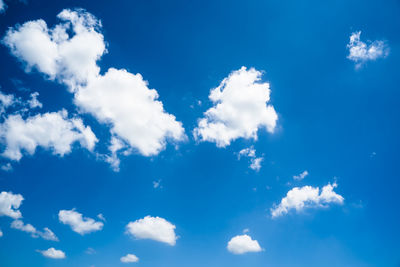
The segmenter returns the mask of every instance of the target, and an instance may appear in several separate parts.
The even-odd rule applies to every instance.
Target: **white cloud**
[[[90,150],[94,148],[97,139],[89,126],[84,126],[82,120],[78,118],[67,119],[68,113],[63,109],[63,111],[41,114],[25,119],[19,114],[8,116],[0,126],[0,140],[6,146],[1,156],[17,161],[21,159],[24,151],[33,156],[37,147],[40,146],[46,149],[51,149],[53,153],[62,156],[71,152],[71,145],[75,142],[79,142],[84,147]]]
[[[13,95],[9,95],[5,94],[4,93],[0,91],[0,114],[4,113],[6,108],[7,108],[13,105],[16,101],[15,97]]]
[[[102,157],[118,172],[119,166],[118,150],[125,148],[124,155],[132,154],[132,149],[145,156],[151,156],[156,155],[165,148],[167,140],[176,141],[181,141],[186,138],[181,122],[176,121],[175,117],[164,110],[162,102],[158,100],[158,94],[156,90],[149,88],[147,83],[140,74],[133,74],[123,69],[119,70],[111,68],[103,75],[100,74],[100,69],[96,62],[106,51],[106,46],[101,31],[101,22],[89,13],[82,10],[73,10],[65,9],[57,16],[62,22],[51,29],[49,29],[43,20],[30,21],[9,30],[3,41],[10,49],[12,54],[26,64],[26,70],[30,71],[33,67],[45,74],[49,79],[56,80],[67,85],[69,89],[75,93],[74,102],[79,108],[81,112],[89,113],[101,122],[111,127],[112,138],[110,148],[119,140],[121,147],[117,150],[111,151],[111,156]]]
[[[107,221],[106,220],[103,214],[101,213],[97,215],[97,219],[98,218],[103,221]]]
[[[26,71],[30,71],[34,68],[47,75],[48,79],[56,79],[68,85],[72,91],[77,84],[86,83],[88,78],[96,75],[100,72],[96,62],[106,50],[102,34],[97,32],[96,29],[101,26],[101,22],[96,19],[93,15],[80,9],[74,10],[64,9],[57,17],[63,22],[50,29],[48,28],[46,22],[40,19],[35,21],[29,21],[20,26],[9,29],[3,41],[10,49],[13,55],[26,64]],[[69,30],[73,32],[73,36],[70,36]]]
[[[21,212],[18,210],[21,204],[24,199],[21,194],[14,194],[11,192],[6,192],[4,191],[0,193],[0,216],[7,216],[12,218],[15,219],[21,218],[22,216]]]
[[[31,109],[37,108],[41,108],[43,107],[42,103],[36,98],[40,95],[39,94],[38,92],[33,92],[35,93],[31,93],[30,96],[31,97],[28,101],[28,104]]]
[[[48,249],[43,251],[38,250],[38,252],[42,254],[44,256],[48,258],[57,259],[62,259],[66,258],[66,256],[64,252],[56,249],[52,247]]]
[[[233,141],[239,138],[252,139],[256,140],[258,129],[264,128],[271,133],[274,131],[278,117],[273,106],[268,104],[270,100],[270,92],[269,83],[265,82],[261,82],[261,72],[251,68],[248,70],[243,66],[240,70],[234,71],[226,78],[224,79],[218,87],[211,90],[209,97],[214,105],[203,114],[206,116],[198,121],[198,127],[194,129],[194,135],[196,139],[203,141],[215,142],[218,147],[226,147]]]
[[[33,238],[37,238],[40,237],[46,240],[57,241],[59,241],[57,237],[49,228],[45,227],[43,231],[38,231],[35,227],[30,224],[26,224],[21,220],[14,220],[11,224],[11,228],[12,228],[29,233]]]
[[[139,261],[139,258],[133,254],[127,254],[127,255],[120,258],[120,261],[124,263],[134,263]]]
[[[287,214],[290,210],[294,209],[299,212],[307,208],[318,207],[327,207],[330,203],[337,204],[343,204],[344,198],[332,190],[337,187],[336,183],[332,184],[329,184],[323,187],[321,191],[318,187],[305,186],[301,187],[296,187],[290,190],[285,197],[281,200],[280,204],[275,206],[276,207],[271,208],[271,213],[273,218],[281,216]]]
[[[258,252],[262,251],[262,249],[259,244],[257,240],[252,240],[252,238],[245,234],[243,235],[239,235],[232,238],[228,243],[227,247],[228,251],[229,251],[234,254],[242,254],[250,252]]]
[[[13,170],[13,168],[11,164],[10,163],[6,163],[6,164],[1,166],[1,169],[4,171],[8,172]]]
[[[70,226],[72,230],[82,235],[92,232],[98,231],[102,229],[104,225],[103,222],[95,221],[95,220],[91,218],[83,217],[82,214],[73,209],[71,210],[60,210],[58,215],[59,219],[62,223]]]
[[[177,237],[175,231],[176,226],[164,219],[159,217],[146,216],[142,219],[137,220],[129,223],[126,227],[127,233],[133,236],[138,239],[151,239],[157,241],[166,243],[172,246],[176,244]]]
[[[158,94],[156,90],[148,88],[147,82],[145,82],[140,74],[133,75],[125,70],[118,70],[111,67],[104,76],[98,76],[88,82],[87,86],[79,87],[75,95],[75,104],[80,107],[82,111],[90,113],[100,121],[111,125],[111,133],[116,137],[145,156],[151,156],[156,155],[165,148],[167,139],[179,141],[185,139],[184,130],[181,123],[175,120],[175,116],[165,112],[163,106],[162,102],[157,100]]]
[[[1,229],[0,231],[0,237],[4,236],[3,235],[3,233]]]
[[[0,14],[4,12],[7,6],[6,5],[4,2],[4,0],[0,0]]]
[[[153,182],[153,188],[162,188],[161,183],[161,178],[160,180],[154,181]]]
[[[378,59],[379,58],[383,58],[387,57],[389,53],[389,49],[387,45],[384,41],[378,40],[372,42],[366,43],[360,40],[361,31],[351,33],[349,45],[348,43],[347,47],[349,50],[349,54],[347,58],[355,62],[357,68],[361,67],[365,62]]]
[[[293,178],[293,179],[298,180],[302,180],[307,176],[309,175],[309,172],[306,170],[304,171],[298,175],[294,175]]]
[[[250,163],[249,168],[253,169],[251,170],[259,171],[261,168],[261,162],[265,159],[262,157],[256,157],[256,150],[255,150],[252,145],[251,147],[243,149],[238,153],[238,159],[239,159],[244,156],[250,158]]]

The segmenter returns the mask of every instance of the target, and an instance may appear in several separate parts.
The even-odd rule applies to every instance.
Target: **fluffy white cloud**
[[[72,230],[82,235],[92,232],[102,230],[103,226],[104,226],[103,222],[97,221],[91,218],[83,217],[82,214],[73,209],[71,210],[60,210],[58,215],[59,219],[62,223],[70,226]]]
[[[127,255],[120,258],[120,261],[124,263],[134,263],[139,261],[139,259],[136,255],[132,254],[127,254]]]
[[[16,101],[15,97],[13,95],[9,95],[5,94],[4,93],[0,91],[0,114],[4,113],[5,109],[13,105]]]
[[[138,239],[151,239],[157,241],[166,243],[172,246],[176,244],[177,237],[175,231],[176,226],[169,222],[163,218],[147,216],[142,219],[137,220],[129,223],[126,227],[127,233],[133,236]]]
[[[231,253],[238,254],[242,254],[250,252],[258,252],[262,251],[262,249],[259,244],[257,240],[252,240],[252,239],[249,235],[243,234],[245,235],[239,235],[232,238],[228,243],[227,248]]]
[[[332,190],[337,187],[336,183],[332,184],[325,185],[321,190],[317,187],[306,186],[300,187],[296,187],[290,190],[285,197],[281,200],[280,204],[275,206],[276,207],[271,208],[271,214],[273,218],[281,216],[287,214],[290,210],[294,209],[298,212],[304,209],[312,207],[327,207],[330,203],[337,204],[343,204],[344,198]]]
[[[95,30],[102,25],[93,15],[80,9],[74,10],[64,9],[57,17],[63,22],[50,29],[48,28],[46,22],[42,20],[30,21],[14,28],[9,29],[3,41],[10,49],[13,55],[14,55],[26,64],[26,70],[29,71],[34,68],[47,75],[49,79],[56,79],[67,84],[72,91],[76,85],[87,82],[88,77],[96,76],[99,72],[99,68],[96,62],[106,50],[103,35]],[[69,31],[72,31],[71,37]]]
[[[36,238],[40,237],[46,240],[57,241],[59,241],[57,237],[49,228],[45,227],[43,231],[38,231],[35,227],[30,224],[26,224],[21,220],[14,220],[11,224],[11,228],[12,228],[29,233],[32,237]]]
[[[240,70],[234,71],[226,78],[224,79],[218,87],[211,90],[209,97],[214,105],[203,114],[206,116],[198,121],[198,127],[194,129],[194,135],[196,139],[203,141],[215,142],[218,147],[225,147],[238,138],[252,139],[256,140],[258,129],[263,128],[272,133],[274,131],[278,117],[273,106],[268,104],[270,100],[270,92],[269,83],[265,82],[261,82],[261,72],[251,68],[248,70],[243,66]]]
[[[62,259],[66,258],[66,256],[64,252],[56,249],[52,247],[48,249],[43,251],[38,250],[38,252],[42,254],[44,256],[48,258],[57,259]]]
[[[355,62],[357,68],[361,67],[364,63],[371,60],[375,60],[379,58],[383,58],[387,57],[389,53],[389,49],[385,42],[380,40],[373,41],[368,44],[360,40],[361,31],[351,33],[349,45],[348,43],[347,47],[349,50],[349,54],[347,58]]]
[[[157,100],[159,95],[156,90],[148,88],[147,82],[145,82],[140,74],[133,75],[125,70],[119,70],[111,68],[103,75],[89,80],[88,84],[79,88],[75,94],[75,104],[80,107],[82,111],[90,113],[100,121],[111,125],[111,133],[121,141],[145,156],[149,156],[156,155],[165,148],[167,139],[178,141],[185,139],[184,130],[181,123],[175,120],[175,116],[165,112],[162,102]]]
[[[41,114],[25,119],[19,114],[8,116],[0,126],[0,140],[5,146],[2,156],[17,161],[21,159],[24,151],[33,156],[37,147],[40,146],[46,149],[51,149],[53,153],[62,156],[71,152],[71,145],[75,142],[79,142],[84,147],[90,150],[94,148],[97,139],[89,126],[84,126],[82,120],[78,118],[67,119],[68,113],[63,109],[63,111]]]
[[[238,159],[239,159],[244,156],[250,158],[250,163],[249,168],[253,169],[251,170],[259,171],[261,168],[261,162],[265,159],[262,157],[257,157],[256,155],[256,151],[252,145],[251,147],[243,149],[238,153]]]
[[[3,235],[3,233],[0,229],[0,237],[4,236]]]
[[[90,113],[101,122],[111,127],[112,138],[110,148],[111,155],[103,157],[117,171],[119,167],[118,151],[123,149],[123,154],[127,155],[135,151],[145,156],[156,155],[165,148],[167,141],[182,141],[186,137],[181,123],[176,121],[175,117],[164,110],[162,102],[158,100],[158,94],[156,90],[149,88],[147,83],[140,74],[133,74],[123,69],[119,70],[111,68],[102,76],[96,61],[106,52],[106,46],[101,31],[101,22],[89,13],[82,10],[73,10],[65,9],[57,16],[62,22],[50,29],[43,20],[29,21],[20,26],[9,29],[3,41],[10,49],[12,54],[26,64],[26,70],[29,71],[34,68],[43,73],[50,79],[65,83],[74,94],[74,102],[82,112]],[[118,149],[114,148],[116,143],[119,143]]]
[[[22,216],[21,212],[18,210],[21,204],[24,199],[22,195],[18,194],[14,194],[11,192],[6,192],[4,191],[0,193],[0,216],[7,216],[12,218],[15,219],[21,218]]]
[[[309,172],[306,170],[304,171],[298,175],[294,175],[293,178],[293,179],[298,180],[302,180],[307,176],[309,175]]]
[[[32,97],[28,100],[28,104],[31,109],[37,108],[41,108],[43,107],[42,103],[36,98],[40,95],[39,94],[38,92],[33,92],[35,93],[31,93],[30,97]]]

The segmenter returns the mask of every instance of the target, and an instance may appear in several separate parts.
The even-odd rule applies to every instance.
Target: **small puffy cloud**
[[[273,218],[281,216],[286,214],[293,209],[299,212],[307,208],[318,207],[326,207],[330,204],[343,204],[344,198],[332,190],[337,187],[336,183],[332,184],[325,185],[321,190],[317,187],[306,186],[300,187],[296,187],[290,190],[287,194],[281,201],[279,205],[275,205],[275,207],[271,208],[271,214]]]
[[[42,103],[36,98],[40,95],[39,94],[38,92],[35,92],[30,94],[30,99],[28,100],[28,104],[31,109],[37,108],[41,108],[43,107]]]
[[[133,254],[128,254],[120,258],[120,261],[123,263],[134,263],[139,261],[139,258]]]
[[[6,108],[10,107],[11,106],[16,103],[16,99],[13,95],[9,94],[6,94],[0,91],[0,114],[4,113]]]
[[[372,42],[366,43],[360,40],[361,31],[351,33],[349,45],[348,43],[347,47],[349,50],[349,55],[346,57],[356,63],[356,68],[361,67],[365,62],[387,57],[389,53],[389,49],[387,45],[384,41],[378,40]]]
[[[4,236],[3,235],[3,233],[1,229],[0,231],[0,237]]]
[[[306,170],[304,171],[298,175],[294,175],[293,178],[293,179],[298,180],[302,180],[307,176],[309,175],[309,172]]]
[[[107,221],[106,220],[103,214],[101,213],[97,215],[97,219],[98,218],[103,221]]]
[[[6,216],[10,217],[14,219],[18,219],[22,217],[22,213],[18,210],[21,204],[24,199],[21,194],[14,194],[11,192],[6,192],[4,191],[0,193],[0,216]]]
[[[13,168],[11,164],[9,163],[7,163],[3,165],[2,164],[1,169],[4,171],[9,172],[13,170]]]
[[[43,231],[38,231],[35,227],[30,224],[26,224],[21,220],[14,220],[11,224],[11,228],[12,228],[29,233],[33,238],[37,238],[40,237],[46,240],[57,241],[59,241],[57,237],[49,228],[45,227]]]
[[[129,223],[126,227],[126,232],[131,235],[138,239],[151,239],[157,241],[166,243],[172,246],[176,244],[177,237],[175,231],[176,226],[169,222],[163,218],[147,216],[142,219],[137,220]]]
[[[71,210],[60,210],[58,215],[59,219],[59,221],[65,224],[70,226],[72,230],[82,235],[93,232],[97,231],[102,230],[103,226],[104,226],[103,222],[97,221],[91,218],[81,216],[83,215],[73,209]]]
[[[218,87],[211,90],[209,98],[215,105],[204,113],[204,117],[198,121],[198,126],[194,130],[194,135],[197,140],[204,141],[215,142],[218,147],[226,147],[233,141],[239,138],[252,139],[257,140],[257,133],[260,128],[264,128],[269,132],[274,132],[278,117],[273,106],[269,104],[270,98],[270,92],[269,83],[265,82],[261,82],[261,72],[251,68],[248,70],[243,66],[240,70],[234,71],[226,78],[224,79]]]
[[[44,251],[38,250],[39,254],[40,253],[44,256],[48,258],[57,259],[62,259],[66,258],[66,257],[65,253],[61,250],[58,250],[52,247],[46,250],[42,250]]]
[[[262,157],[256,157],[256,150],[255,150],[252,145],[251,147],[243,149],[238,153],[238,159],[240,159],[242,157],[246,157],[250,158],[250,163],[249,168],[253,170],[258,171],[261,169],[261,162],[265,159]]]
[[[257,240],[252,240],[252,239],[249,235],[245,234],[243,235],[239,235],[232,238],[228,243],[227,247],[228,251],[229,251],[234,254],[242,254],[250,252],[258,252],[262,251],[262,249],[259,244]]]
[[[84,147],[90,150],[94,148],[97,139],[89,126],[85,126],[80,118],[67,119],[67,111],[63,111],[40,114],[24,119],[18,114],[8,116],[0,126],[0,141],[5,145],[5,149],[2,153],[2,156],[17,161],[22,158],[23,152],[27,152],[29,155],[33,155],[38,146],[52,150],[54,154],[62,156],[71,152],[71,147],[74,142],[79,142]]]
[[[162,188],[161,182],[161,178],[160,180],[154,181],[153,182],[153,188]]]

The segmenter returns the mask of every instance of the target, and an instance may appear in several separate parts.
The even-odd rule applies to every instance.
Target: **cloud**
[[[21,218],[22,216],[21,212],[18,210],[21,204],[24,199],[21,194],[14,194],[11,192],[6,192],[4,191],[0,193],[0,216],[7,216],[12,218],[15,219]]]
[[[7,108],[13,105],[16,101],[15,97],[12,95],[8,94],[4,94],[4,93],[0,91],[0,114],[4,113],[6,108]]]
[[[57,259],[62,259],[66,258],[66,256],[64,252],[56,249],[52,247],[48,249],[43,251],[38,250],[38,252],[42,254],[44,256],[48,258]]]
[[[215,142],[218,147],[226,147],[233,141],[239,138],[252,139],[257,140],[257,133],[260,128],[265,128],[268,132],[273,133],[275,128],[278,117],[273,106],[268,104],[270,100],[270,92],[269,83],[265,82],[261,82],[261,72],[251,68],[248,70],[243,66],[240,70],[234,71],[226,78],[221,83],[218,87],[211,90],[209,98],[214,105],[204,113],[205,117],[199,120],[197,128],[194,129],[194,135],[197,140],[204,141]]]
[[[11,224],[11,228],[12,228],[29,233],[33,238],[37,238],[40,237],[46,240],[57,241],[59,241],[57,237],[49,228],[45,227],[43,231],[38,231],[35,227],[30,224],[26,224],[21,220],[14,220]]]
[[[28,101],[28,104],[31,109],[37,108],[41,108],[43,107],[42,103],[36,98],[40,95],[39,94],[38,92],[33,92],[35,93],[31,93],[30,96],[31,97]]]
[[[5,3],[4,4],[4,0],[0,0],[0,14],[4,12],[5,12],[6,7],[7,7]]]
[[[153,181],[153,188],[162,188],[161,181],[161,179],[160,179],[156,181]]]
[[[4,236],[3,235],[3,233],[1,229],[0,231],[0,237]]]
[[[34,154],[37,147],[40,146],[46,149],[51,149],[53,153],[62,156],[71,152],[71,145],[75,142],[79,142],[84,147],[91,151],[94,147],[97,139],[89,126],[84,126],[82,120],[78,118],[67,119],[68,114],[66,110],[61,110],[63,111],[40,114],[24,119],[18,114],[8,116],[0,126],[0,140],[5,146],[2,156],[12,160],[19,161],[22,157],[24,152],[30,155]]]
[[[103,222],[95,221],[95,220],[91,218],[83,217],[82,214],[73,209],[71,210],[60,210],[58,215],[59,219],[62,223],[70,226],[72,230],[82,235],[92,232],[98,231],[102,229],[104,225]]]
[[[384,41],[378,40],[372,42],[366,43],[360,40],[361,31],[351,33],[349,45],[348,43],[347,47],[349,50],[349,55],[346,57],[350,60],[354,61],[356,64],[356,68],[361,67],[365,62],[387,57],[389,53],[389,49],[387,45]]]
[[[262,157],[256,157],[256,151],[252,145],[251,147],[243,149],[238,153],[238,159],[239,159],[244,156],[250,158],[250,163],[249,168],[253,169],[251,170],[259,171],[261,168],[261,162],[265,159]]]
[[[91,14],[81,9],[72,10],[65,9],[57,16],[62,22],[49,29],[44,20],[29,21],[20,26],[9,29],[2,43],[10,48],[11,53],[24,63],[28,72],[34,68],[45,75],[49,80],[56,80],[66,85],[74,94],[74,102],[78,107],[80,111],[91,114],[100,122],[109,126],[112,136],[110,149],[116,148],[112,145],[118,142],[121,146],[116,150],[110,150],[111,156],[102,157],[118,172],[119,166],[118,151],[122,149],[125,156],[135,151],[145,156],[153,156],[165,149],[167,141],[180,141],[185,140],[186,136],[181,122],[176,121],[175,117],[165,111],[162,102],[158,100],[158,92],[154,89],[150,89],[147,83],[140,74],[133,74],[123,69],[110,68],[104,75],[100,75],[100,67],[96,64],[103,54],[107,52],[104,38],[101,32],[101,22]]]
[[[294,209],[299,212],[307,208],[318,207],[326,207],[330,204],[343,204],[344,198],[332,190],[337,187],[336,183],[333,184],[329,184],[325,186],[321,190],[317,187],[306,186],[300,187],[296,187],[290,190],[285,197],[281,200],[280,204],[275,206],[276,207],[271,208],[271,214],[273,218],[281,216],[287,214],[290,210]]]
[[[252,240],[252,239],[249,235],[243,234],[245,235],[238,235],[232,238],[228,243],[227,247],[228,251],[229,251],[234,254],[242,254],[250,252],[258,252],[262,251],[262,249],[259,244],[257,240]]]
[[[119,138],[120,142],[136,150],[141,154],[145,156],[151,156],[156,155],[162,151],[166,145],[166,140],[182,141],[185,137],[183,128],[181,123],[177,121],[174,116],[165,112],[163,106],[162,102],[158,101],[158,94],[156,90],[148,88],[147,82],[145,82],[140,74],[133,75],[125,70],[119,70],[111,68],[103,75],[90,80],[87,86],[80,87],[75,94],[74,102],[83,111],[91,114],[101,122],[111,125],[111,132],[115,138]]]
[[[133,236],[138,239],[151,239],[157,241],[166,243],[172,246],[176,244],[177,237],[175,234],[175,230],[176,226],[164,219],[159,217],[146,216],[142,219],[137,220],[133,222],[128,223],[126,227],[127,233]]]
[[[293,179],[298,180],[302,180],[307,176],[309,175],[309,172],[306,170],[304,171],[298,175],[294,175],[293,178]]]
[[[134,263],[139,261],[139,258],[136,256],[132,254],[127,254],[127,255],[120,258],[120,261],[124,263]]]
[[[4,164],[6,165],[1,165],[1,169],[6,172],[9,172],[13,170],[13,168],[11,164],[9,163]]]

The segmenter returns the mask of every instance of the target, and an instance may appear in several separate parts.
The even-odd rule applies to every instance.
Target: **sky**
[[[400,234],[398,153],[400,146],[399,66],[400,62],[400,2],[395,0],[375,1],[293,1],[177,1],[0,0],[0,266],[216,266],[400,266]]]

